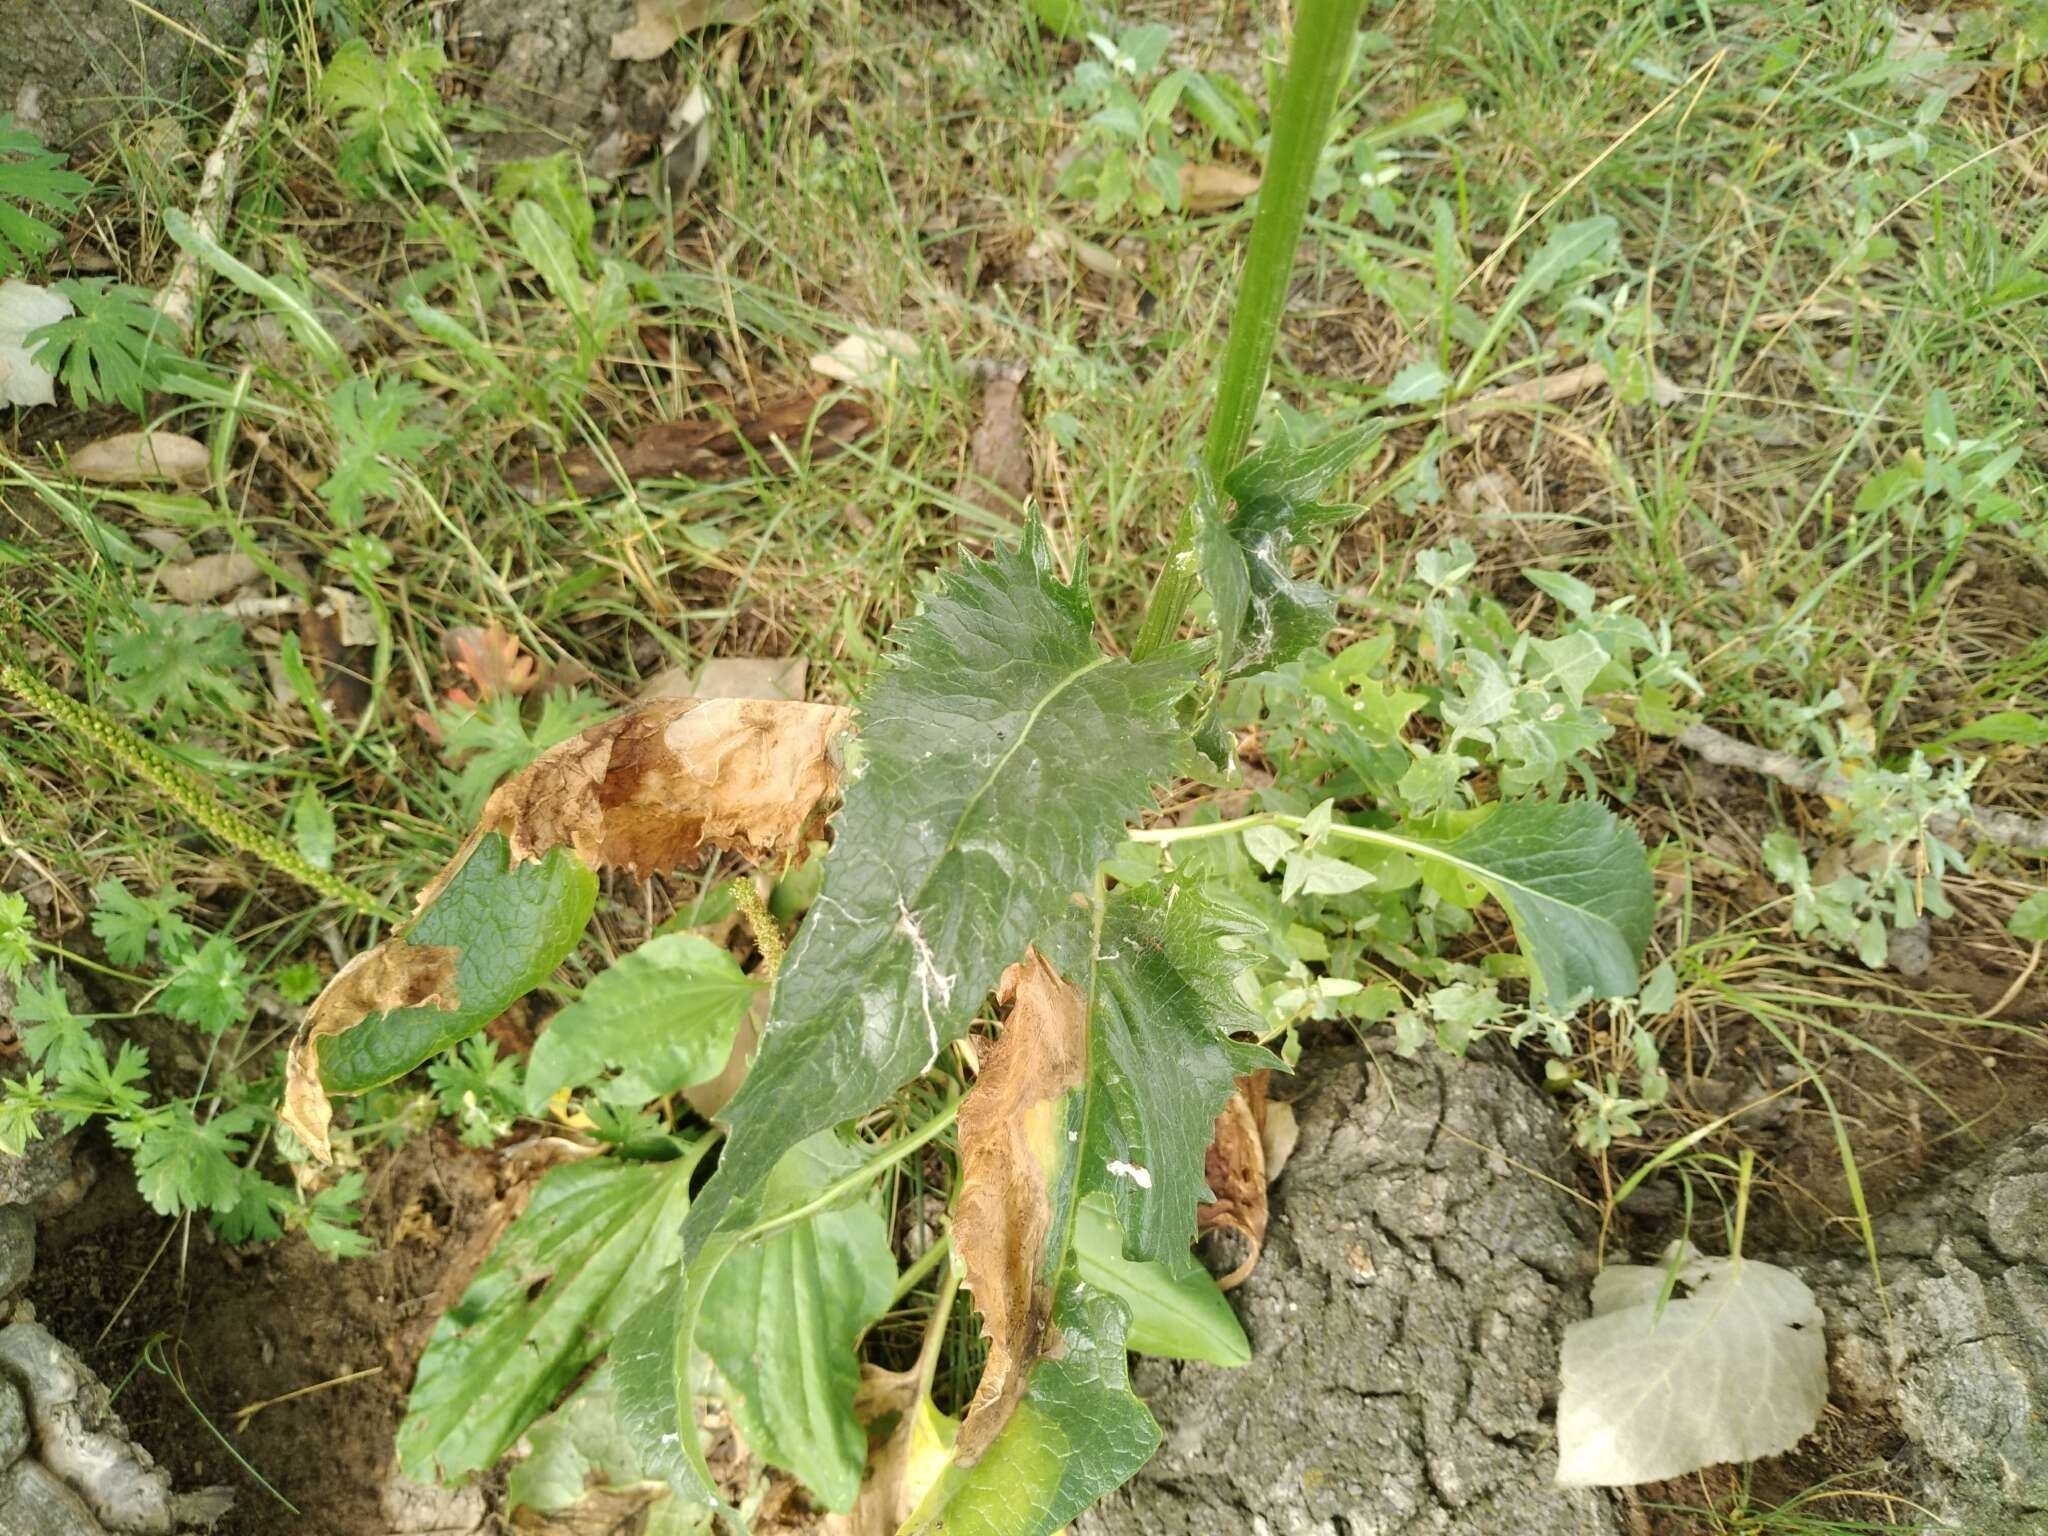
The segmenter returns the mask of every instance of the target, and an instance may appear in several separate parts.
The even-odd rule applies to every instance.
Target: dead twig
[[[266,114],[271,92],[269,40],[258,37],[249,50],[233,108],[203,169],[201,181],[190,215],[196,231],[218,240],[226,215],[231,211],[240,168],[257,128]],[[156,308],[173,324],[181,340],[189,345],[195,329],[197,305],[206,271],[194,249],[182,249],[170,276],[155,299]]]
[[[1709,762],[1760,774],[1801,792],[1844,798],[1850,791],[1849,781],[1839,775],[1787,752],[1767,750],[1739,740],[1704,724],[1687,727],[1677,738],[1680,746]],[[1959,834],[2029,852],[2048,852],[2048,822],[2005,809],[1972,805],[1963,813],[1939,813],[1928,818],[1928,830],[1947,840]]]

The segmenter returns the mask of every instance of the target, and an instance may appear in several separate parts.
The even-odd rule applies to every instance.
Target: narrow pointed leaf
[[[402,1467],[413,1479],[449,1481],[491,1467],[535,1420],[549,1412],[678,1257],[680,1227],[695,1155],[666,1163],[622,1163],[603,1158],[559,1168],[544,1177],[526,1211],[505,1233],[459,1303],[442,1315],[421,1359],[396,1444]]]
[[[1041,531],[1034,526],[1019,549],[970,563],[897,632],[897,647],[861,710],[858,771],[846,791],[820,893],[784,965],[754,1067],[727,1112],[731,1138],[687,1226],[693,1255],[716,1229],[758,1216],[767,1173],[798,1140],[865,1111],[929,1065],[969,1024],[1006,963],[1075,915],[1074,900],[1187,746],[1172,706],[1192,683],[1193,654],[1175,647],[1135,665],[1100,652],[1085,592],[1057,580]]]

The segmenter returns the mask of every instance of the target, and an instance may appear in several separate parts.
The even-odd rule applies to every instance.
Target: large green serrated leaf
[[[847,787],[820,893],[783,967],[758,1056],[728,1112],[730,1141],[690,1217],[685,1235],[694,1254],[715,1231],[758,1216],[768,1171],[803,1138],[863,1112],[932,1063],[945,1045],[962,1035],[1004,967],[1073,913],[1125,826],[1188,748],[1172,707],[1193,683],[1194,652],[1175,646],[1137,665],[1100,652],[1085,591],[1057,579],[1041,529],[1033,525],[1019,549],[965,565],[896,635],[896,648],[862,707],[856,776]]]
[[[1228,474],[1223,487],[1237,507],[1226,522],[1215,488],[1198,472],[1197,547],[1203,582],[1214,608],[1219,675],[1238,677],[1288,660],[1321,641],[1333,619],[1333,597],[1316,583],[1293,578],[1290,557],[1317,530],[1344,515],[1339,510],[1316,505],[1314,499],[1340,471],[1378,440],[1383,429],[1375,422],[1334,434],[1307,448],[1298,447],[1283,433]]]
[[[1161,1433],[1145,1405],[1130,1391],[1126,1363],[1128,1312],[1121,1300],[1087,1285],[1070,1271],[1059,1286],[1051,1317],[1060,1353],[1038,1360],[1023,1395],[996,1440],[972,1466],[951,1463],[903,1531],[903,1536],[1050,1536],[1136,1473],[1157,1449]]]
[[[1434,837],[1411,830],[1399,833],[1352,827],[1333,827],[1332,836],[1396,848],[1446,864],[1478,883],[1501,903],[1532,966],[1535,997],[1553,1009],[1567,1011],[1588,997],[1620,997],[1634,994],[1654,916],[1653,884],[1643,846],[1634,832],[1597,801],[1583,799],[1560,803],[1528,801],[1503,803],[1476,825],[1453,836]]]
[[[618,1072],[599,1092],[606,1101],[639,1106],[718,1074],[729,1056],[735,1032],[761,984],[745,975],[730,951],[689,933],[659,935],[623,957],[593,980],[578,999],[555,1015],[537,1041],[527,1065],[526,1090],[528,1108],[537,1114],[559,1089],[585,1087],[613,1068]]]
[[[1231,982],[1247,962],[1225,945],[1249,932],[1249,925],[1227,917],[1191,884],[1119,889],[1105,910],[1091,1022],[1091,1088],[1081,1191],[1106,1196],[1116,1211],[1128,1258],[1180,1266],[1196,1236],[1196,1207],[1212,1197],[1204,1178],[1205,1153],[1238,1074],[1280,1065],[1270,1053],[1231,1040],[1231,1032],[1257,1030],[1259,1021],[1234,993]]]
[[[860,1378],[857,1341],[891,1304],[896,1273],[885,1220],[870,1204],[859,1202],[822,1211],[756,1245],[740,1250],[724,1265],[705,1300],[696,1338],[732,1389],[726,1401],[747,1444],[764,1459],[793,1473],[823,1507],[843,1511],[852,1507],[867,1459],[867,1436],[853,1405]],[[862,1162],[856,1151],[830,1132],[801,1144],[783,1159],[768,1184],[769,1199],[779,1209],[799,1206]]]
[[[320,1041],[319,1065],[322,1084],[332,1093],[358,1093],[397,1077],[477,1030],[547,978],[577,944],[594,906],[597,884],[593,871],[569,849],[554,849],[539,860],[508,868],[509,848],[504,836],[494,833],[482,838],[465,863],[404,931],[405,942],[417,946],[445,946],[459,950],[455,978],[459,1006],[451,1010],[427,1007],[401,1009],[371,1016],[348,1030]]]
[[[543,1178],[525,1212],[508,1228],[458,1304],[442,1315],[422,1356],[396,1443],[402,1467],[413,1479],[451,1481],[493,1465],[534,1421],[549,1411],[679,1257],[679,1229],[699,1151],[669,1163],[623,1163],[603,1158],[556,1169]]]

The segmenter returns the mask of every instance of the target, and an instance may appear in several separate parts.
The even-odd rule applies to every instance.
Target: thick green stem
[[[1272,116],[1271,147],[1260,192],[1203,455],[1205,468],[1219,483],[1245,451],[1268,375],[1312,185],[1350,57],[1363,0],[1301,0],[1290,45],[1288,66]],[[1144,616],[1132,658],[1141,660],[1172,639],[1200,580],[1194,555],[1194,507],[1190,499]]]

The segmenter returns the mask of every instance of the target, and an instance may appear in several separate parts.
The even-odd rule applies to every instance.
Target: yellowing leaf
[[[823,1524],[824,1536],[894,1536],[942,1474],[950,1459],[958,1431],[958,1422],[940,1412],[920,1383],[918,1371],[895,1373],[866,1365],[855,1408],[864,1422],[872,1422],[892,1413],[899,1415],[896,1427],[870,1457],[867,1474],[851,1512],[827,1516]]]
[[[328,984],[310,1007],[288,1051],[286,1084],[278,1116],[322,1162],[328,1159],[331,1107],[318,1077],[318,1041],[348,1031],[371,1014],[406,1008],[455,1009],[459,1002],[455,987],[458,952],[452,948],[416,946],[395,938],[354,957]]]
[[[208,448],[191,437],[169,432],[121,433],[87,444],[69,458],[71,471],[83,480],[124,485],[166,482],[185,488],[204,488],[211,480]]]
[[[970,1466],[995,1438],[1023,1395],[1032,1365],[1046,1344],[1052,1304],[1052,1277],[1042,1272],[1052,1220],[1050,1182],[1057,1162],[1066,1155],[1067,1109],[1087,1071],[1087,1005],[1083,995],[1034,950],[1003,974],[997,998],[1011,1009],[1002,1033],[959,1113],[961,1179],[953,1236],[989,1345],[987,1363],[959,1435],[957,1458]]]
[[[1562,1345],[1562,1385],[1558,1415],[1558,1486],[1622,1486],[1670,1479],[1716,1463],[1750,1461],[1787,1451],[1814,1428],[1828,1396],[1823,1317],[1807,1285],[1788,1270],[1755,1260],[1708,1258],[1675,1243],[1660,1266],[1611,1265],[1595,1279],[1592,1317],[1569,1325]],[[1675,1258],[1677,1268],[1674,1293],[1659,1306]]]

